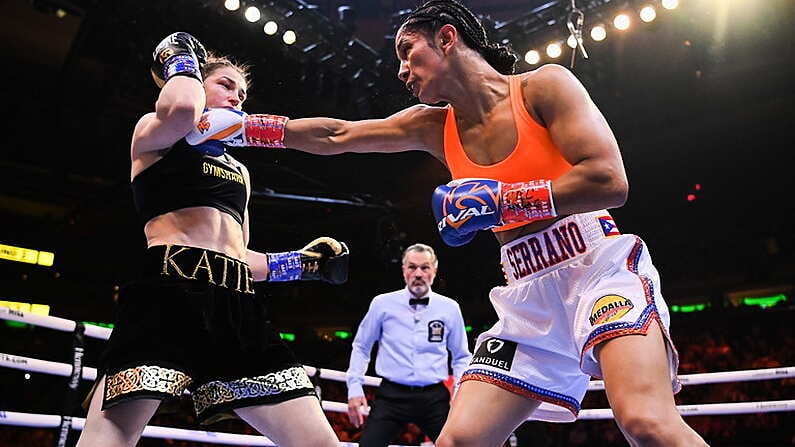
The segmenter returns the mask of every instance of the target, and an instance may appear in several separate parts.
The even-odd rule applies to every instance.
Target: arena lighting
[[[787,297],[784,293],[772,296],[764,297],[745,297],[742,299],[742,303],[747,306],[757,306],[763,309],[765,308],[774,306],[778,303],[787,301]]]
[[[112,323],[98,322],[86,321],[81,322],[85,325],[89,324],[91,325],[112,329],[114,328],[114,324]]]
[[[49,315],[50,306],[42,304],[34,304],[21,302],[5,301],[0,300],[0,306],[6,307],[13,310],[21,312],[39,315]],[[25,328],[30,326],[26,323],[9,320],[5,320],[5,325],[14,328]]]
[[[244,15],[245,17],[249,22],[254,23],[260,20],[261,16],[261,12],[258,8],[253,6],[250,6],[245,10]]]
[[[264,33],[268,35],[274,35],[278,30],[278,25],[276,22],[272,21],[267,21],[269,22],[266,22],[263,28]]]
[[[680,305],[671,305],[670,307],[672,312],[677,313],[690,313],[704,310],[709,307],[710,307],[708,303],[696,303],[698,304]]]
[[[655,9],[651,6],[645,6],[640,10],[639,15],[642,21],[647,23],[653,21],[656,17],[656,13]]]
[[[337,338],[342,339],[347,339],[351,337],[352,333],[348,331],[335,331],[334,334]]]
[[[524,59],[528,64],[533,65],[537,64],[540,60],[540,55],[538,51],[534,50],[531,50],[525,53]]]
[[[606,30],[604,26],[602,25],[597,25],[592,28],[590,33],[591,37],[594,41],[601,41],[605,39],[606,37]]]
[[[566,45],[570,48],[575,49],[577,46],[577,40],[574,35],[572,35],[570,34],[567,39],[566,41]]]
[[[296,33],[292,30],[288,30],[283,34],[282,39],[285,44],[290,45],[296,42]]]
[[[50,306],[43,304],[35,304],[23,302],[7,301],[0,300],[0,306],[7,307],[10,309],[33,314],[40,315],[49,315]]]
[[[230,11],[235,11],[239,9],[240,7],[240,1],[238,0],[225,0],[224,5],[225,8]]]
[[[559,57],[562,53],[562,49],[560,44],[556,42],[555,42],[548,44],[546,48],[546,53],[549,57],[554,59]]]
[[[302,48],[302,52],[304,53],[308,53],[318,48],[319,44],[320,43],[316,42]]]
[[[615,27],[620,30],[625,30],[629,28],[631,22],[629,16],[623,13],[615,16],[613,23]]]
[[[279,335],[281,339],[292,342],[295,341],[296,337],[294,333],[284,333],[280,332]]]
[[[558,39],[566,42],[566,46],[572,49],[571,56],[571,67],[573,68],[577,53],[581,50],[583,58],[588,59],[584,46],[577,45],[577,34],[582,31],[580,23],[580,15],[584,16],[595,17],[591,13],[598,17],[603,17],[611,13],[600,10],[612,3],[619,3],[612,0],[588,0],[578,9],[574,0],[570,0],[572,4],[568,15],[557,12],[553,7],[558,3],[553,1],[533,9],[525,15],[506,22],[495,22],[494,31],[495,38],[506,44],[513,44],[516,48],[516,40],[518,35],[532,36],[545,29],[556,28],[549,40]],[[642,22],[648,23],[656,20],[658,4],[670,9],[676,8],[679,4],[679,0],[633,0],[633,2],[620,2],[626,4],[636,2],[637,9],[633,13],[625,12],[617,14],[610,24],[618,30],[625,30],[631,27],[634,17],[634,13],[638,15]],[[591,40],[599,42],[606,39],[608,31],[607,23],[600,23],[596,21],[597,25],[590,29]],[[525,55],[525,61],[530,65],[537,65],[550,57],[545,55],[537,59],[529,50]],[[566,23],[567,33],[562,28],[562,23]],[[540,55],[545,50],[538,50]],[[534,41],[539,40],[534,37]]]
[[[36,264],[49,267],[53,265],[54,261],[54,253],[7,245],[0,244],[0,259],[4,259],[12,261],[27,263],[32,264]]]

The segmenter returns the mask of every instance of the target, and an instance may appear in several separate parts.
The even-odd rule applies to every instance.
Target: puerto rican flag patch
[[[608,215],[604,216],[597,217],[605,237],[612,237],[617,236],[621,234],[616,225],[612,217]]]

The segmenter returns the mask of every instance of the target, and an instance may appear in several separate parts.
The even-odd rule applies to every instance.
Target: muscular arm
[[[202,83],[192,77],[178,76],[168,80],[161,90],[155,106],[155,112],[143,116],[137,124],[134,133],[131,148],[133,158],[143,153],[159,150],[169,147],[185,136],[199,119],[203,110],[205,102],[205,95]]]
[[[382,119],[373,119],[357,121],[348,121],[329,118],[303,118],[290,120],[287,124],[285,132],[285,145],[290,148],[306,152],[323,155],[339,154],[345,152],[355,152],[359,153],[374,152],[386,153],[419,150],[428,152],[440,159],[443,157],[441,139],[445,109],[423,105],[415,105]]]
[[[523,83],[525,99],[546,125],[554,142],[561,151],[562,155],[572,166],[571,170],[553,182],[552,189],[558,214],[563,215],[590,211],[603,208],[615,208],[623,205],[627,197],[628,185],[623,163],[616,139],[604,117],[593,102],[582,84],[566,68],[556,65],[546,65],[527,77]]]

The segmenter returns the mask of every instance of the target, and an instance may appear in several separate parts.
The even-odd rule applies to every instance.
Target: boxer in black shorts
[[[98,379],[88,399],[88,415],[78,446],[134,446],[162,401],[190,394],[199,423],[210,423],[232,412],[281,446],[335,446],[340,444],[323,412],[308,375],[266,319],[263,303],[254,293],[253,281],[322,280],[335,285],[347,281],[348,250],[345,244],[328,237],[319,237],[299,250],[280,253],[262,253],[248,249],[249,223],[247,208],[251,189],[248,171],[220,145],[199,150],[188,145],[184,137],[193,129],[202,127],[200,119],[205,108],[222,108],[239,111],[246,98],[248,82],[247,68],[208,53],[196,38],[180,31],[165,38],[154,50],[153,77],[161,89],[154,110],[138,120],[131,143],[131,178],[134,200],[148,242],[140,277],[122,289],[114,330],[99,364]]]

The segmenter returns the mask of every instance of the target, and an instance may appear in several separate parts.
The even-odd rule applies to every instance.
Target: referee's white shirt
[[[346,375],[348,398],[364,396],[363,384],[373,345],[378,340],[375,368],[376,374],[390,381],[406,385],[423,386],[441,382],[448,378],[448,350],[451,355],[451,364],[456,384],[463,373],[471,358],[463,319],[459,304],[454,300],[429,290],[429,305],[410,305],[409,301],[413,296],[407,288],[379,295],[373,299],[367,312],[360,324],[352,344],[350,363]]]

